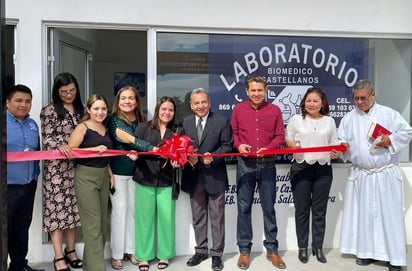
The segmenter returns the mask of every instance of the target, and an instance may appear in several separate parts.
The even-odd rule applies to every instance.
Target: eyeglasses
[[[374,92],[372,92],[367,95],[369,96],[364,97],[366,96],[357,97],[353,97],[353,100],[356,102],[364,102],[368,101],[368,100],[372,94]]]
[[[70,95],[74,95],[76,92],[77,91],[76,88],[72,88],[74,89],[66,90],[59,90],[59,93],[63,96],[68,96],[70,93]]]

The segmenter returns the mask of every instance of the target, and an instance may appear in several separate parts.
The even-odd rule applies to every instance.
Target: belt
[[[393,166],[398,166],[398,164],[391,163],[379,168],[374,168],[366,169],[356,165],[353,165],[354,168],[360,170],[361,170],[367,173],[368,175],[376,173],[379,173],[388,168],[395,167]]]
[[[276,161],[276,157],[274,156],[268,156],[264,157],[246,157],[246,162],[251,163],[263,164],[267,163],[271,163]]]

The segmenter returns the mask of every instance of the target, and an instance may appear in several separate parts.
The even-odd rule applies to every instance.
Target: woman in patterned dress
[[[74,188],[74,171],[75,163],[73,159],[56,159],[54,160],[45,160],[43,174],[43,195],[44,199],[43,212],[43,229],[50,234],[51,239],[54,251],[54,270],[66,271],[71,269],[66,265],[66,261],[74,268],[82,268],[82,261],[78,259],[75,249],[76,232],[76,228],[80,226],[80,219],[78,211]],[[79,92],[79,86],[77,81],[73,75],[69,73],[61,73],[55,78],[52,90],[52,103],[43,107],[40,113],[43,150],[58,150],[63,154],[70,157],[71,153],[71,149],[67,144],[70,134],[79,122],[83,115],[84,109]],[[66,240],[66,246],[63,253],[63,236]]]

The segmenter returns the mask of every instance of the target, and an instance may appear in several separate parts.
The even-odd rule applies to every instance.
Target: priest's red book
[[[383,126],[378,123],[371,123],[371,125],[368,132],[368,137],[372,139],[375,139],[381,135],[389,135],[393,133],[387,129]]]

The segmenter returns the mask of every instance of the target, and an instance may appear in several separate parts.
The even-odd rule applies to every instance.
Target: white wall
[[[16,82],[29,85],[34,92],[32,115],[36,118],[39,114],[42,102],[41,92],[45,87],[45,47],[43,22],[50,22],[64,25],[72,23],[90,25],[95,28],[116,27],[123,29],[130,27],[137,27],[155,29],[190,30],[214,32],[223,31],[245,33],[299,35],[309,35],[377,37],[412,36],[412,17],[409,13],[412,9],[412,1],[407,0],[391,1],[359,0],[338,1],[322,0],[304,1],[292,0],[288,1],[270,0],[255,1],[235,0],[222,1],[218,0],[198,1],[196,5],[184,0],[152,0],[104,1],[90,0],[86,1],[74,0],[67,2],[51,0],[6,0],[6,19],[17,23],[16,72]],[[336,193],[338,201],[330,205],[328,215],[328,223],[325,243],[325,247],[338,247],[340,218],[342,207],[342,197],[347,165],[338,165],[334,171],[335,177],[332,193]],[[41,196],[39,186],[30,238],[29,260],[34,261],[49,261],[53,256],[50,244],[41,245]],[[177,221],[181,222],[177,232],[177,250],[179,254],[192,254],[194,244],[193,233],[190,227],[190,210],[187,196],[183,195],[179,200],[178,205]],[[280,249],[296,249],[292,205],[282,204],[277,206],[279,227]],[[412,165],[403,163],[403,169],[407,178],[405,185],[406,222],[408,231],[408,244],[412,244],[412,213],[411,209],[412,185]],[[227,206],[227,233],[226,252],[236,251],[235,232],[236,205]],[[262,228],[259,224],[259,208],[254,208],[255,223],[255,250],[261,250]],[[287,165],[278,166],[279,173],[284,174],[288,169]],[[234,170],[230,169],[230,174],[232,184],[234,181]],[[188,240],[187,235],[188,230],[190,235]]]

